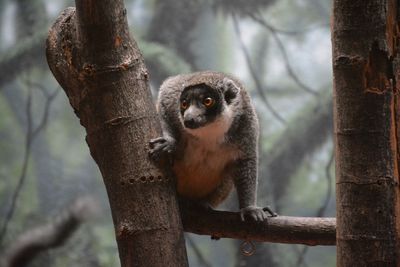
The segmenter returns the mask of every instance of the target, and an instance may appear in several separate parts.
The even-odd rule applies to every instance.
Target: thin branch
[[[280,216],[271,218],[262,222],[241,221],[239,213],[235,212],[208,210],[191,207],[189,208],[182,208],[181,213],[184,229],[185,231],[202,235],[209,235],[216,239],[221,238],[229,238],[267,242],[294,244],[303,244],[312,246],[317,245],[335,245],[336,241],[336,218],[320,218]]]
[[[309,246],[295,246],[294,248],[296,255],[297,253],[297,258],[296,263],[292,266],[297,267],[299,267],[304,266],[302,267],[307,267],[308,265],[305,260],[306,252],[307,254]]]
[[[41,131],[46,127],[48,120],[49,112],[51,104],[55,98],[61,90],[57,89],[56,90],[47,96],[47,97],[43,113],[42,118],[39,125],[38,125],[32,133],[32,138],[35,138],[39,133]]]
[[[242,37],[238,21],[235,14],[232,14],[233,23],[235,31],[236,34],[239,41],[240,46],[246,61],[248,68],[253,79],[256,85],[256,88],[262,100],[267,108],[277,120],[284,124],[285,124],[285,121],[281,115],[273,108],[264,92],[262,84],[259,78],[257,73],[252,64],[250,56],[242,38]]]
[[[200,264],[201,265],[207,267],[212,267],[212,265],[207,261],[203,255],[203,254],[198,247],[194,241],[190,236],[186,235],[185,238],[188,242],[189,244],[192,248],[197,257]]]
[[[318,94],[315,90],[304,84],[296,74],[291,65],[290,62],[288,54],[282,40],[280,38],[277,31],[267,23],[265,21],[262,17],[254,15],[255,14],[249,14],[249,15],[252,19],[271,32],[273,38],[278,46],[279,50],[280,50],[284,60],[286,69],[289,75],[298,86],[305,91],[311,94],[316,95]]]
[[[317,30],[321,28],[329,27],[330,26],[329,23],[324,23],[312,25],[302,29],[291,30],[283,29],[277,27],[272,25],[269,23],[264,19],[263,18],[263,22],[266,26],[264,27],[268,27],[268,29],[278,34],[285,35],[290,35],[288,36],[297,35],[301,35],[307,33],[311,31]],[[259,17],[258,13],[257,15],[252,14],[255,16]]]
[[[81,223],[99,213],[99,203],[90,197],[80,197],[71,205],[63,211],[49,223],[45,225],[39,226],[24,233],[17,237],[5,254],[1,256],[2,266],[7,267],[14,267],[25,266],[41,252],[53,248],[63,245],[68,238],[74,233]]]
[[[28,166],[31,149],[32,139],[32,124],[31,107],[32,97],[31,90],[28,90],[28,95],[26,105],[27,128],[25,142],[25,151],[23,159],[22,168],[20,176],[16,187],[12,195],[11,204],[7,212],[2,226],[0,232],[0,245],[3,241],[8,228],[9,223],[13,216],[16,206],[18,197],[24,183],[26,179],[26,175]]]
[[[28,93],[26,107],[27,128],[25,142],[25,151],[23,159],[22,168],[20,176],[16,187],[12,195],[11,202],[10,206],[7,212],[2,226],[0,232],[0,245],[3,241],[6,233],[10,222],[14,214],[18,199],[21,191],[26,179],[26,176],[29,163],[29,159],[33,142],[39,133],[43,130],[47,123],[49,112],[50,106],[60,90],[56,90],[52,93],[47,96],[43,115],[38,126],[33,130],[32,105],[32,96],[31,87],[28,87]]]

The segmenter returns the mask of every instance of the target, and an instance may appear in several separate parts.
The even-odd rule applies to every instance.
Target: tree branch
[[[98,203],[89,197],[83,197],[78,199],[69,207],[56,217],[49,223],[45,225],[39,226],[20,235],[1,258],[2,258],[1,266],[8,267],[15,267],[24,266],[40,253],[51,248],[59,247],[65,243],[65,242],[79,226],[84,221],[90,217],[98,213],[99,208]]]
[[[33,127],[32,108],[32,89],[31,84],[28,84],[28,95],[26,104],[26,108],[27,128],[25,142],[25,151],[22,164],[21,173],[18,180],[17,185],[12,195],[11,203],[8,209],[3,223],[0,229],[0,244],[2,243],[7,232],[8,226],[14,214],[19,196],[26,179],[26,176],[33,142],[41,131],[46,127],[50,106],[57,94],[59,90],[57,90],[53,93],[47,97],[43,114],[38,126],[35,128]]]
[[[250,55],[244,43],[239,25],[239,23],[236,17],[235,13],[232,13],[232,16],[234,28],[241,49],[245,58],[247,66],[252,77],[256,85],[256,88],[258,92],[261,99],[265,105],[266,107],[277,120],[284,124],[286,123],[285,119],[276,111],[270,103],[264,91],[261,80],[259,78],[257,72],[253,66],[252,62],[251,61]]]
[[[202,235],[209,235],[215,238],[232,238],[246,240],[251,240],[265,242],[296,244],[303,244],[312,246],[319,245],[335,245],[336,239],[336,218],[324,218],[296,217],[280,216],[271,218],[261,223],[248,221],[244,222],[240,220],[239,213],[235,212],[219,211],[214,210],[208,211],[191,207],[189,208],[182,208],[181,213],[182,219],[185,231]]]
[[[311,88],[302,82],[293,69],[290,63],[289,57],[285,47],[282,40],[281,39],[275,29],[265,22],[263,18],[254,14],[250,14],[249,16],[256,22],[271,32],[272,36],[274,39],[278,47],[281,52],[285,65],[288,74],[297,85],[302,89],[307,92],[311,94],[316,95],[318,94],[315,90]]]

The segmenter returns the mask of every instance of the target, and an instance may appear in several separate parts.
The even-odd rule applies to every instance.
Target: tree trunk
[[[187,261],[181,222],[171,176],[165,176],[148,159],[148,141],[162,134],[148,86],[148,75],[136,43],[130,40],[123,0],[112,1],[100,0],[95,1],[76,0],[76,10],[70,7],[60,16],[50,31],[47,42],[47,55],[50,68],[68,96],[71,104],[81,123],[86,128],[87,140],[91,154],[100,168],[108,193],[115,229],[120,258],[122,266],[187,266]]]
[[[348,1],[344,0],[334,0],[334,20],[332,41],[333,45],[334,101],[337,195],[337,266],[399,266],[399,211],[398,156],[397,125],[399,110],[396,82],[398,75],[397,65],[399,54],[397,50],[398,38],[398,12],[397,0],[373,0],[369,1],[359,0]]]

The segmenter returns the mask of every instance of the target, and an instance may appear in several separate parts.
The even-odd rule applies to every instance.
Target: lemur
[[[172,158],[172,168],[177,180],[177,191],[179,196],[205,205],[214,208],[226,198],[234,185],[237,189],[241,220],[248,218],[257,221],[264,220],[267,216],[263,209],[256,205],[258,166],[258,144],[259,126],[258,119],[250,98],[243,85],[234,77],[218,72],[205,71],[171,77],[164,81],[160,88],[158,97],[157,108],[161,121],[163,136],[150,141],[150,156],[155,160],[166,154]],[[273,216],[277,215],[269,209],[266,209]]]

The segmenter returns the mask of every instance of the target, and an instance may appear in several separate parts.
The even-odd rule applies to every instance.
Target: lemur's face
[[[180,100],[180,111],[182,118],[183,123],[185,128],[193,130],[204,127],[216,121],[219,116],[220,116],[226,105],[222,93],[207,86],[203,84],[199,85],[193,86],[184,89],[181,95]]]

